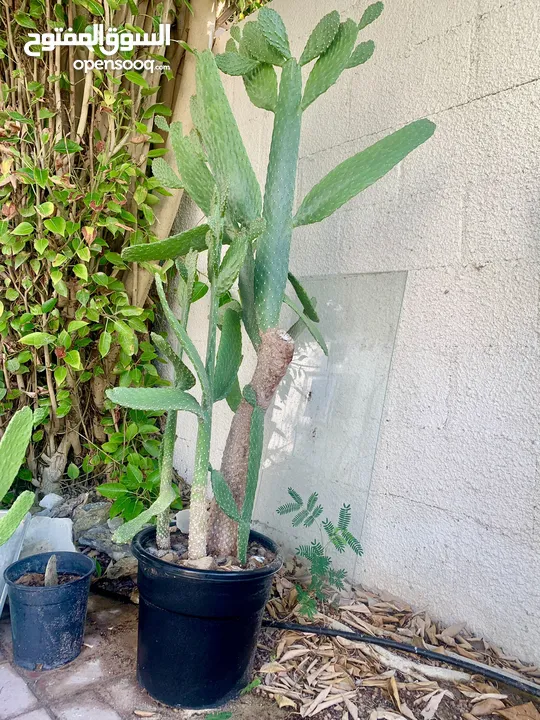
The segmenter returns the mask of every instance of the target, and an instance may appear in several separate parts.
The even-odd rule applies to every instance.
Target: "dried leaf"
[[[472,703],[475,704],[482,701],[489,699],[493,699],[504,700],[509,696],[502,694],[495,692],[497,693],[485,693],[477,695],[472,699]]]
[[[359,720],[358,708],[357,708],[349,698],[344,698],[344,702],[349,714],[351,718],[351,720]]]
[[[369,717],[369,720],[406,720],[403,715],[385,709],[379,708],[372,711]]]
[[[395,676],[392,676],[389,680],[389,687],[391,695],[395,705],[399,712],[403,711],[401,710],[401,702]]]
[[[317,706],[315,710],[311,712],[309,716],[312,717],[316,715],[324,710],[328,709],[330,707],[343,703],[345,698],[344,695],[340,695],[340,696],[327,700],[323,703]],[[353,696],[357,693],[353,692],[355,693],[350,693],[351,696]]]
[[[373,614],[366,604],[360,603],[356,603],[353,605],[346,605],[341,607],[340,610],[348,611],[354,613],[369,615]]]
[[[448,637],[453,638],[464,630],[466,626],[466,623],[457,623],[445,629],[442,634]]]
[[[489,698],[478,703],[474,705],[473,709],[471,710],[471,714],[476,717],[481,717],[485,715],[492,715],[495,711],[504,709],[505,707],[504,702],[499,699]]]
[[[406,703],[402,703],[401,706],[401,711],[404,716],[409,720],[417,720],[416,716],[414,714],[411,709],[410,709]]]
[[[273,673],[286,672],[286,668],[280,663],[273,661],[275,662],[270,662],[265,664],[260,668],[259,673]]]
[[[285,653],[280,659],[282,663],[295,658],[306,654],[310,652],[309,649],[303,648],[299,649],[291,650]]]
[[[480,682],[472,682],[471,685],[478,693],[498,693],[499,691],[497,687],[492,684],[488,682],[478,681]],[[465,685],[464,689],[466,690],[469,688]]]
[[[320,692],[317,696],[314,701],[303,707],[301,711],[302,717],[306,717],[313,713],[316,709],[318,705],[322,704],[326,699],[331,690],[331,686],[327,686],[325,689]]]
[[[293,700],[286,696],[278,694],[274,696],[276,702],[279,708],[290,707],[296,710],[296,704]]]
[[[532,702],[528,702],[528,703],[498,711],[495,713],[507,720],[540,720],[540,713]]]
[[[432,696],[421,713],[424,720],[432,720],[437,712],[440,704],[445,696],[453,698],[452,694],[448,691],[442,690],[432,695]]]

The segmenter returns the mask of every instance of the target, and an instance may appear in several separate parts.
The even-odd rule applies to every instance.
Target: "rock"
[[[172,534],[171,537],[171,549],[175,551],[179,555],[183,555],[188,549],[187,537],[180,535],[180,536]]]
[[[50,510],[51,517],[67,518],[66,517],[71,518],[76,508],[86,503],[88,498],[88,493],[84,493],[75,497],[67,499],[62,503]]]
[[[131,555],[130,545],[126,544],[118,544],[112,541],[112,533],[106,524],[88,529],[78,540],[78,545],[90,547],[106,554],[116,561]]]
[[[113,518],[109,518],[107,521],[107,525],[108,527],[111,531],[113,534],[124,522],[124,521],[121,517],[117,516]]]
[[[132,556],[121,558],[121,559],[109,565],[105,573],[105,577],[111,580],[116,580],[125,577],[136,575],[138,564],[136,559]]]
[[[213,556],[208,556],[195,560],[186,560],[182,562],[182,565],[188,567],[206,570],[210,570],[215,568],[215,562]]]
[[[49,511],[61,504],[63,501],[63,497],[55,493],[49,493],[43,497],[39,503],[39,506]]]
[[[95,502],[77,506],[73,514],[73,528],[74,536],[76,540],[89,529],[105,524],[109,518],[109,514],[111,505],[109,502]]]
[[[59,551],[65,551],[76,552],[72,537],[73,535],[73,524],[71,520],[67,518],[54,518],[36,515],[31,518],[21,554],[21,558],[27,557],[31,555],[44,552]]]
[[[175,518],[176,525],[179,531],[185,534],[189,534],[189,528],[190,510],[188,509],[178,511]]]

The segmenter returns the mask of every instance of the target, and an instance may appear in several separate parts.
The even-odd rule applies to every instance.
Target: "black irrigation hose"
[[[332,629],[314,625],[303,625],[280,622],[269,619],[263,619],[262,626],[270,628],[294,631],[309,634],[332,637],[341,637],[353,641],[390,648],[460,668],[507,685],[534,696],[540,699],[540,686],[524,678],[517,677],[510,673],[496,670],[489,666],[453,655],[443,655],[434,651],[395,641],[387,638],[373,637],[368,635]]]

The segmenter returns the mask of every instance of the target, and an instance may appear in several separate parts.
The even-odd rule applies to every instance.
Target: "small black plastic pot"
[[[148,547],[155,542],[155,528],[146,528],[135,537],[132,545],[133,553],[138,560],[139,618],[137,673],[139,684],[156,700],[172,707],[188,709],[216,708],[237,696],[250,681],[257,641],[265,605],[269,598],[273,576],[283,564],[279,556],[268,566],[257,570],[226,572],[183,568],[163,561],[148,552]],[[276,554],[278,548],[270,539],[253,531],[250,538]]]
[[[3,573],[7,584],[10,609],[14,660],[17,665],[27,669],[43,668],[47,670],[61,666],[75,659],[81,653],[91,577],[95,569],[95,563],[91,558],[76,552],[48,552],[34,555],[11,564]],[[48,560],[54,553],[57,558],[57,573],[77,575],[76,579],[64,584],[52,587],[33,587],[15,584],[19,578],[28,573],[44,573]]]

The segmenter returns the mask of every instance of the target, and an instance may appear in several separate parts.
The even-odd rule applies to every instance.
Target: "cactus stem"
[[[217,290],[220,256],[221,258],[223,217],[219,218],[220,225],[219,230],[208,233],[208,275],[210,282],[210,307],[208,327],[206,359],[205,368],[209,381],[210,389],[209,393],[203,393],[202,406],[205,411],[205,417],[199,420],[196,450],[195,466],[192,485],[190,508],[190,528],[188,554],[190,560],[197,560],[206,556],[208,517],[207,491],[211,436],[214,374],[215,369],[216,341],[219,305],[219,294]]]
[[[162,454],[160,474],[160,494],[166,495],[172,486],[173,466],[174,449],[176,437],[177,411],[169,411],[164,432],[162,443],[163,450]],[[162,550],[170,550],[169,508],[157,516],[156,541],[157,547]]]
[[[250,384],[256,395],[258,408],[266,411],[278,386],[286,372],[294,354],[294,343],[291,337],[281,329],[271,329],[261,334],[261,343],[259,347],[256,367]],[[245,499],[248,468],[251,426],[254,407],[243,398],[233,419],[225,447],[221,468],[221,472],[229,486],[238,507],[242,507]],[[214,556],[237,555],[237,524],[225,515],[214,501],[211,511],[211,524],[209,538],[209,550]]]

